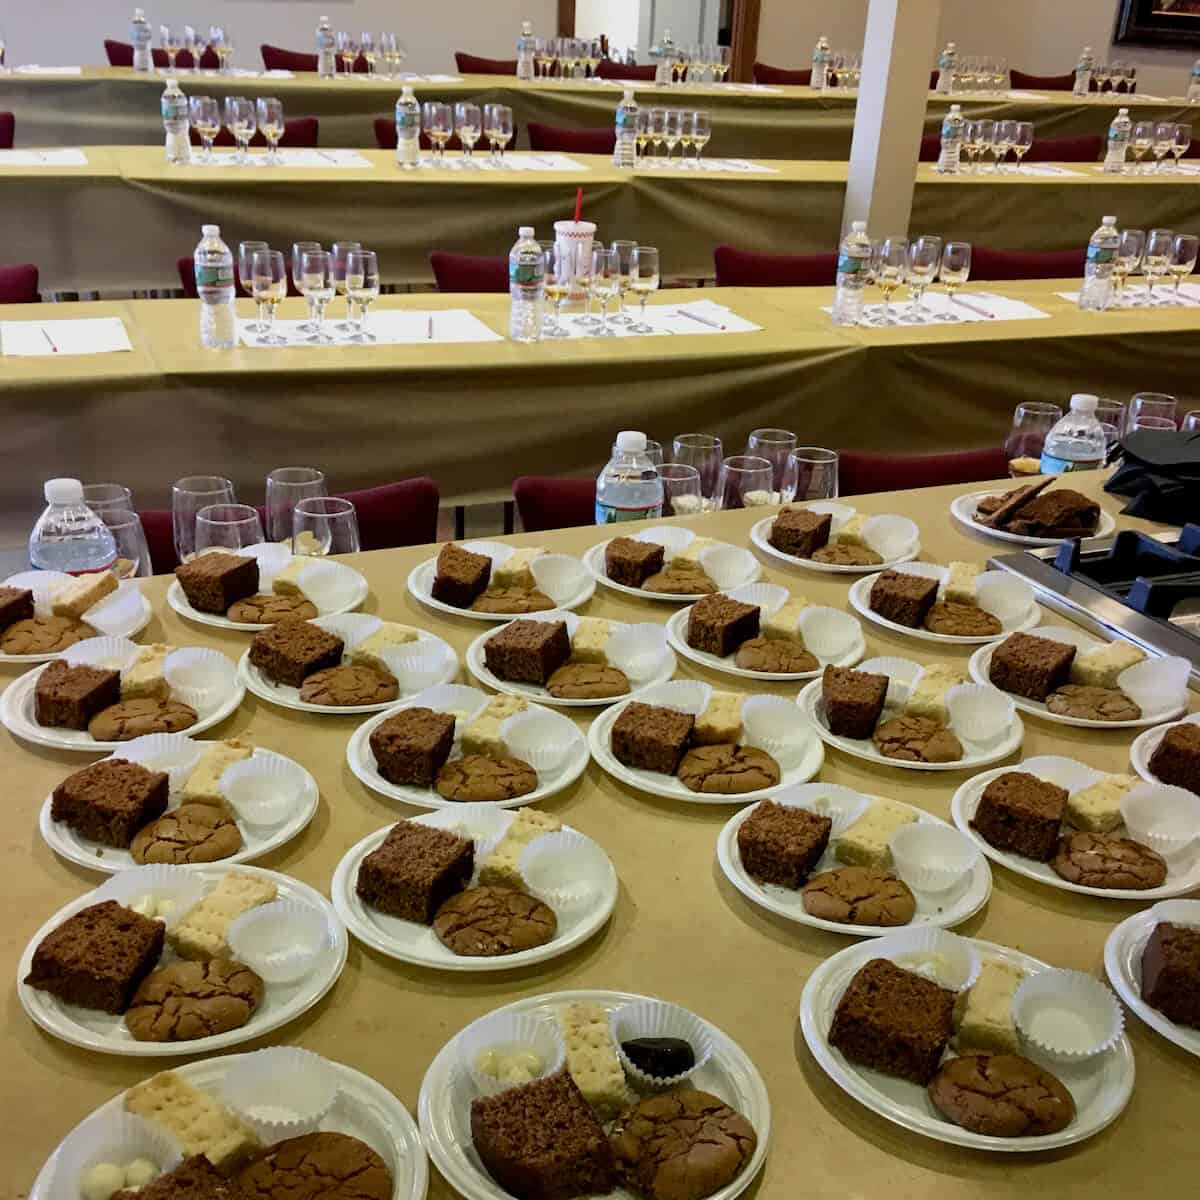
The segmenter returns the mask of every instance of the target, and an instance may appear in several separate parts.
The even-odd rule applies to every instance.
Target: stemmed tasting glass
[[[319,548],[318,553],[325,554],[353,553],[362,549],[355,507],[351,501],[334,497],[313,497],[301,500],[296,504],[293,513],[292,533],[295,544],[305,532],[311,533]]]
[[[230,63],[235,49],[232,31],[222,25],[215,25],[210,27],[209,34],[209,42],[217,55],[219,72],[223,74],[228,73],[230,69]]]
[[[282,137],[285,129],[284,109],[280,100],[272,97],[260,97],[256,102],[258,126],[268,144],[268,152],[264,161],[266,165],[275,165],[279,162],[278,143]]]
[[[191,125],[197,132],[201,139],[203,147],[203,161],[210,163],[214,161],[213,142],[221,127],[221,113],[216,100],[208,96],[192,96],[189,101],[189,114]]]
[[[974,173],[981,146],[979,139],[979,131],[980,122],[973,121],[964,122],[962,151],[965,162],[964,174]]]
[[[179,52],[183,47],[183,33],[180,27],[164,24],[160,28],[160,43],[167,56],[168,62],[168,74],[176,74],[176,59]]]
[[[657,167],[663,165],[660,158],[661,148],[665,142],[668,119],[668,114],[666,110],[659,108],[651,109],[649,132],[654,149],[652,164]]]
[[[1020,173],[1022,158],[1034,145],[1035,129],[1033,122],[1021,122],[1015,123],[1015,134],[1012,146],[1016,159],[1016,173]]]
[[[206,44],[202,35],[192,25],[184,25],[182,32],[182,47],[189,55],[192,61],[192,69],[193,73],[199,72],[201,58]]]
[[[637,243],[630,240],[614,240],[610,246],[617,272],[618,285],[617,292],[617,313],[612,319],[613,325],[632,326],[635,320],[625,311],[625,299],[632,289],[633,263],[634,255],[637,249]]]
[[[322,497],[326,495],[326,479],[324,473],[318,469],[310,467],[285,467],[272,470],[266,477],[266,502],[267,534],[273,542],[291,542],[293,531],[293,510],[299,501],[313,497]]]
[[[374,251],[357,249],[349,252],[346,259],[345,273],[347,301],[358,305],[359,313],[358,325],[348,340],[358,343],[371,343],[377,340],[366,328],[369,307],[380,296],[380,277],[377,256]]]
[[[1155,123],[1150,121],[1136,122],[1133,127],[1130,145],[1134,158],[1133,174],[1140,174],[1143,170],[1141,163],[1146,153],[1153,148],[1155,136]]]
[[[600,301],[601,315],[599,327],[592,330],[592,336],[610,337],[615,335],[615,330],[610,327],[608,313],[609,301],[619,292],[618,259],[612,250],[601,247],[593,249],[592,256],[590,281],[590,293]]]
[[[701,482],[701,494],[704,498],[708,509],[715,507],[713,502],[717,492],[717,484],[724,455],[721,439],[713,435],[701,433],[689,433],[674,436],[672,449],[674,461],[696,468]]]
[[[737,455],[726,458],[721,465],[718,481],[715,508],[720,509],[735,509],[770,505],[773,480],[773,468],[768,460],[755,456]]]
[[[547,77],[551,60],[550,51],[550,39],[539,37],[534,40],[534,55],[535,79],[541,80]]]
[[[796,448],[788,457],[784,472],[780,498],[782,502],[807,501],[833,499],[838,496],[838,469],[839,457],[837,452],[826,448],[808,446]]]
[[[1109,451],[1119,442],[1125,428],[1126,416],[1125,405],[1107,398],[1102,398],[1098,401],[1096,416],[1105,432],[1107,447]]]
[[[1172,151],[1175,133],[1175,127],[1173,123],[1157,123],[1154,128],[1153,153],[1156,161],[1154,170],[1161,173],[1164,169],[1164,163]]]
[[[692,515],[703,511],[704,501],[701,492],[701,481],[699,472],[695,467],[679,463],[664,463],[657,466],[657,472],[663,486],[663,516],[675,516]]]
[[[1154,307],[1153,288],[1157,282],[1167,274],[1169,262],[1175,239],[1174,231],[1166,229],[1153,229],[1147,239],[1142,268],[1146,279],[1146,306]]]
[[[339,241],[332,244],[330,252],[332,274],[335,290],[338,295],[347,295],[347,287],[346,272],[348,255],[352,251],[362,249],[361,243],[354,241]],[[357,328],[354,322],[353,301],[347,296],[347,309],[346,320],[337,324],[333,327],[337,333],[349,334],[355,332]]]
[[[900,323],[891,314],[890,306],[892,294],[905,282],[908,269],[909,243],[907,238],[893,237],[884,240],[880,245],[875,268],[876,283],[883,295],[883,308],[877,322],[881,327]]]
[[[637,165],[642,166],[649,165],[646,159],[646,149],[651,139],[650,133],[651,125],[651,110],[645,107],[639,107],[637,118],[635,139],[637,159]]]
[[[258,250],[253,254],[251,262],[252,278],[252,295],[258,306],[260,335],[256,340],[261,345],[284,345],[288,339],[273,332],[277,306],[287,296],[287,269],[282,252],[271,250]]]
[[[513,113],[510,107],[497,104],[490,104],[484,107],[485,133],[491,148],[491,160],[496,166],[505,167],[504,152],[513,135]]]
[[[660,282],[660,264],[658,248],[638,245],[635,249],[631,263],[631,289],[640,301],[640,310],[638,323],[630,327],[630,332],[644,334],[654,332],[654,328],[646,323],[645,312],[647,302],[651,294],[658,289]]]
[[[664,140],[667,150],[666,165],[670,166],[673,153],[675,148],[679,143],[682,135],[683,121],[683,112],[679,110],[666,110],[666,122],[664,130]]]
[[[268,244],[264,241],[252,240],[239,243],[237,264],[239,281],[246,296],[253,297],[253,261],[256,253],[269,250]],[[258,319],[247,326],[247,331],[256,334],[266,333],[267,329],[260,310]]]
[[[361,53],[367,64],[367,73],[369,77],[375,75],[375,65],[378,58],[378,53],[375,35],[371,32],[362,32],[359,41]]]
[[[711,138],[711,114],[707,111],[699,110],[692,113],[691,122],[692,144],[695,149],[695,156],[696,167],[699,168],[701,155]]]
[[[326,307],[335,296],[331,254],[322,250],[306,250],[301,253],[300,274],[300,290],[309,303],[312,314],[313,334],[305,340],[310,344],[331,344],[334,339],[324,332],[323,326]]]
[[[381,31],[379,35],[379,53],[384,65],[383,75],[388,78],[394,78],[397,70],[397,35],[393,32]]]
[[[1016,406],[1011,429],[1003,447],[1008,460],[1010,475],[1016,477],[1039,474],[1041,456],[1045,438],[1052,428],[1063,417],[1060,406],[1043,402],[1026,402]]]
[[[1126,283],[1129,276],[1136,272],[1141,263],[1146,241],[1146,235],[1144,231],[1136,229],[1121,230],[1119,241],[1114,255],[1112,273],[1117,285],[1115,304],[1120,307],[1125,305]]]
[[[422,108],[422,127],[428,135],[433,147],[435,165],[445,166],[445,147],[453,132],[453,115],[450,105],[443,102],[425,101]]]
[[[472,155],[474,148],[480,137],[482,125],[481,110],[477,104],[466,102],[456,103],[454,110],[455,128],[461,143],[464,161],[464,166],[473,166]]]
[[[98,515],[113,509],[120,510],[131,510],[133,506],[132,490],[128,487],[117,483],[99,483],[83,485],[83,502]]]
[[[681,157],[681,166],[686,168],[688,164],[688,150],[693,145],[694,119],[694,112],[683,110],[678,115],[678,128],[679,134],[678,139]]]
[[[796,433],[776,428],[760,428],[752,431],[748,436],[746,450],[747,455],[763,458],[772,465],[772,490],[778,492],[782,489],[784,476],[789,456],[796,448],[798,440]]]
[[[1168,432],[1176,432],[1176,426],[1174,421],[1166,418],[1151,416],[1140,416],[1133,419],[1132,430],[1138,430]]]
[[[116,545],[117,558],[112,569],[119,578],[148,577],[154,574],[144,529],[139,515],[127,507],[120,508],[114,507],[95,510],[94,505],[89,504],[112,534]]]
[[[561,307],[570,292],[574,270],[574,260],[577,250],[575,243],[554,243],[544,246],[544,293],[553,306],[553,319],[544,329],[543,336],[553,338],[570,337],[569,331],[562,324]]]
[[[249,143],[256,131],[256,113],[254,101],[244,97],[234,97],[233,102],[233,124],[232,129],[237,145],[235,162],[246,166],[250,162]]]
[[[939,280],[946,289],[951,311],[956,291],[968,281],[970,274],[972,254],[972,248],[970,243],[959,241],[946,242],[942,255],[939,271]],[[962,319],[949,310],[941,315],[941,320],[952,321],[960,321]]]
[[[996,169],[998,173],[1004,173],[1008,152],[1014,145],[1017,133],[1017,122],[1012,120],[1003,120],[996,123],[994,146],[996,157]]]
[[[196,520],[198,511],[207,506],[221,504],[231,504],[235,502],[234,486],[229,479],[212,475],[198,475],[179,478],[172,487],[173,540],[179,562],[189,561],[196,553]]]
[[[1170,304],[1179,306],[1185,303],[1180,294],[1180,288],[1183,280],[1193,272],[1200,252],[1200,239],[1193,235],[1179,234],[1174,240],[1168,263],[1168,271],[1174,281],[1174,287]]]
[[[584,241],[575,245],[575,261],[573,265],[573,289],[583,294],[585,301],[585,313],[573,318],[575,325],[593,328],[601,324],[600,319],[593,314],[592,310],[595,294],[592,289],[593,244]]]
[[[1167,420],[1174,426],[1177,407],[1176,397],[1161,393],[1146,392],[1135,394],[1131,400],[1129,410],[1129,424],[1131,428],[1135,427],[1138,421],[1148,418]]]
[[[996,131],[996,122],[991,119],[982,119],[973,123],[975,127],[974,131],[975,141],[979,158],[979,169],[981,174],[984,164],[983,157],[989,151],[995,152],[994,142]],[[993,172],[997,169],[994,162]]]
[[[908,323],[922,323],[926,320],[923,299],[924,293],[937,274],[942,250],[942,238],[925,234],[910,243],[907,281],[911,292],[912,300],[909,313],[901,319]]]
[[[1093,79],[1096,84],[1098,93],[1103,94],[1106,89],[1105,85],[1111,82],[1112,76],[1112,68],[1109,64],[1103,63],[1096,63],[1093,69]]]
[[[195,551],[198,555],[210,549],[234,551],[263,542],[264,536],[261,521],[257,510],[253,506],[234,503],[220,503],[203,507],[196,513],[195,536]]]
[[[1180,427],[1183,432],[1200,432],[1200,408],[1187,413],[1184,417]]]
[[[1179,159],[1189,150],[1192,139],[1192,128],[1190,124],[1177,124],[1174,126],[1173,141],[1171,152],[1174,157],[1174,171],[1179,172]]]
[[[353,77],[354,68],[359,52],[358,41],[351,32],[339,31],[336,36],[336,46],[338,55],[341,60],[343,73],[349,78]]]
[[[723,82],[731,67],[731,48],[724,45],[716,47],[717,57],[713,64],[714,72],[716,76],[716,82]]]
[[[300,241],[293,244],[291,254],[291,267],[292,281],[296,292],[303,294],[302,281],[302,257],[305,252],[318,252],[322,250],[321,243],[310,241]],[[296,327],[298,333],[312,334],[316,329],[312,299],[308,299],[309,318]]]

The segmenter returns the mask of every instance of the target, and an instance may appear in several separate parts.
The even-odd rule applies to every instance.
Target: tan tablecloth
[[[678,167],[619,172],[603,157],[571,156],[580,169],[544,171],[400,170],[387,152],[365,151],[370,168],[171,166],[157,147],[88,147],[89,167],[0,167],[0,226],[22,230],[21,255],[41,267],[43,288],[55,291],[128,291],[177,287],[176,258],[191,254],[203,223],[217,221],[230,244],[256,237],[285,248],[300,239],[331,241],[352,236],[378,251],[385,283],[430,283],[429,250],[506,255],[519,224],[533,224],[547,237],[555,220],[571,215],[577,185],[585,188],[585,213],[605,239],[628,236],[661,249],[664,277],[678,279],[713,277],[712,249],[722,242],[767,253],[832,253],[840,230],[847,169],[845,163],[773,161],[768,172],[706,172]],[[919,168],[911,228],[992,246],[1036,250],[1085,244],[1104,213],[1119,212],[1123,223],[1141,227],[1190,227],[1200,192],[1200,176],[1112,177],[1084,165],[1071,176],[975,175],[944,177],[925,164]]]
[[[1137,1081],[1129,1106],[1113,1127],[1070,1150],[1025,1159],[959,1149],[904,1132],[855,1103],[829,1080],[804,1045],[796,1020],[802,987],[814,968],[852,941],[774,918],[740,897],[714,862],[716,838],[733,810],[656,800],[616,784],[592,763],[580,783],[545,806],[605,846],[620,876],[621,896],[607,928],[575,952],[537,968],[486,977],[440,974],[395,963],[352,942],[347,968],[322,1004],[264,1041],[300,1045],[366,1072],[390,1089],[414,1114],[423,1073],[441,1046],[469,1021],[520,997],[578,988],[628,989],[691,1007],[741,1044],[764,1076],[772,1106],[771,1149],[756,1194],[764,1200],[794,1200],[795,1196],[920,1197],[924,1200],[1025,1200],[1034,1171],[1040,1192],[1067,1200],[1089,1200],[1097,1194],[1137,1193],[1152,1170],[1154,1196],[1184,1194],[1190,1186],[1200,1081],[1195,1060],[1130,1016],[1126,1027],[1136,1056]],[[0,1088],[0,1146],[12,1197],[24,1196],[46,1157],[74,1124],[111,1096],[175,1061],[109,1057],[72,1048],[36,1030],[11,991],[4,1013],[7,1056]],[[410,812],[375,796],[352,777],[344,752],[357,718],[313,717],[250,698],[212,736],[238,735],[297,759],[317,777],[323,801],[309,830],[261,862],[327,892],[336,865],[353,843]],[[0,849],[8,912],[0,943],[10,989],[23,946],[52,913],[102,880],[56,859],[37,834],[37,811],[53,786],[87,759],[25,746],[3,730],[0,751],[6,779],[6,836]],[[1036,885],[996,867],[991,901],[960,932],[1017,948],[1052,964],[1103,975],[1102,948],[1108,932],[1138,906],[1086,898]],[[427,612],[405,592],[405,576],[428,549],[357,556],[372,586],[365,610],[435,631],[462,652],[481,631],[478,624]],[[947,511],[956,488],[864,498],[863,511],[905,513],[920,523],[924,559],[984,561],[993,548],[960,532]],[[876,769],[831,751],[820,779],[898,798],[949,820],[951,796],[965,776]],[[1027,719],[1023,756],[1064,753],[1105,771],[1127,771],[1130,730],[1096,734]],[[188,624],[167,609],[162,579],[146,585],[157,616],[142,638],[217,648],[236,659],[250,639]],[[966,658],[867,626],[867,652],[962,665]],[[820,603],[845,608],[847,584],[835,577],[768,570],[764,575]],[[672,609],[626,599],[600,588],[585,612],[622,620],[664,620]],[[706,534],[745,544],[753,515],[740,511],[686,522]],[[515,539],[577,555],[600,539],[591,528]],[[700,675],[724,689],[744,682],[697,671],[681,659],[680,676]],[[454,1194],[433,1171],[430,1196],[445,1200]],[[1101,480],[1089,475],[1076,484],[1091,492]],[[796,686],[766,688],[790,699]],[[0,667],[0,678],[12,679],[18,670]]]
[[[0,109],[17,112],[17,145],[157,144],[163,141],[158,98],[166,82],[161,75],[138,75],[128,68],[85,68],[80,76],[0,75]],[[709,109],[713,115],[712,153],[791,159],[845,159],[849,154],[856,101],[855,93],[816,94],[810,88],[790,87],[744,92],[725,86],[657,89],[651,84],[637,84],[638,103]],[[402,82],[356,76],[323,82],[311,74],[285,78],[194,76],[183,74],[180,81],[185,94],[279,96],[289,114],[319,117],[322,145],[342,147],[373,145],[372,117],[391,116]],[[510,77],[464,76],[459,82],[413,83],[419,99],[468,99],[509,104],[522,132],[530,120],[565,126],[610,127],[620,95],[619,87],[588,84],[527,84]],[[1097,97],[1081,101],[1068,94],[1042,93],[1038,99],[977,95],[954,96],[970,117],[1035,121],[1040,136],[1049,137],[1105,132],[1123,98]],[[1182,98],[1159,102],[1135,99],[1131,106],[1134,120],[1188,121],[1192,117]],[[937,131],[950,100],[930,94],[926,122],[928,132]],[[528,145],[524,131],[519,144]]]

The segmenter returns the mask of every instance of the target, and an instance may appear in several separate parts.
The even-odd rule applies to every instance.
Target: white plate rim
[[[433,597],[428,582],[428,577],[436,568],[436,556],[417,564],[408,575],[407,584],[409,593],[422,604],[437,611],[473,620],[494,623],[507,622],[524,614],[487,613],[455,607]],[[596,588],[596,579],[589,570],[587,584],[582,593],[567,602],[553,605],[556,610],[574,611],[592,599]]]
[[[0,653],[0,663],[25,664],[47,663],[62,656],[63,651],[50,653],[22,655],[15,655]],[[130,631],[119,636],[132,640],[148,626],[153,617],[153,609],[148,598],[143,593],[140,597],[142,606],[142,615],[136,625]],[[102,637],[107,636],[98,632],[96,636]]]
[[[1136,772],[1145,782],[1162,783],[1151,770],[1149,764],[1150,759],[1168,730],[1175,725],[1186,723],[1200,725],[1200,712],[1188,714],[1179,720],[1167,721],[1146,730],[1135,739],[1130,748],[1130,761]]]
[[[584,563],[598,582],[616,591],[633,597],[656,602],[692,605],[699,597],[692,595],[686,595],[650,592],[615,582],[608,577],[603,568],[603,559],[604,551],[610,541],[615,539],[609,538],[589,548],[582,556]],[[737,587],[758,581],[762,573],[762,566],[751,556],[755,568],[748,577],[721,590],[727,591],[731,587]],[[717,540],[712,549],[722,546],[730,546],[734,544]]]
[[[794,568],[828,574],[840,574],[861,575],[867,573],[877,573],[901,563],[915,560],[922,551],[919,538],[912,550],[904,555],[881,563],[860,566],[845,564],[830,564],[811,559],[804,559],[785,553],[772,545],[768,539],[769,527],[775,516],[762,519],[753,525],[750,532],[750,540],[758,550],[781,564]]]
[[[973,531],[1010,543],[1032,547],[1052,547],[1074,538],[1041,538],[1028,535],[1021,535],[983,525],[973,519],[979,500],[999,493],[995,490],[985,490],[957,496],[950,504],[950,510],[955,519]],[[1106,537],[1116,529],[1115,519],[1101,506],[1099,524],[1095,532],[1084,536],[1090,538]]]

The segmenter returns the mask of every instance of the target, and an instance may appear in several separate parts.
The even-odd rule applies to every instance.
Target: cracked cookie
[[[97,741],[126,741],[152,733],[174,733],[187,729],[196,723],[198,716],[194,709],[179,701],[148,698],[137,698],[112,705],[99,712],[88,724],[88,733]]]
[[[937,763],[959,761],[963,756],[963,748],[959,740],[951,731],[932,719],[923,717],[901,716],[884,722],[874,731],[874,743],[882,756],[903,761]]]
[[[96,632],[93,627],[75,618],[52,616],[44,618],[36,617],[19,620],[8,626],[0,637],[0,652],[11,655],[28,655],[57,653],[82,640],[96,636]]]
[[[1111,834],[1076,832],[1062,839],[1050,865],[1061,878],[1084,887],[1143,890],[1160,886],[1166,879],[1167,867],[1163,858],[1147,847],[1129,838]]]
[[[305,679],[300,689],[300,701],[307,703],[330,707],[386,703],[399,697],[399,685],[395,678],[366,667],[348,665],[328,668],[316,672]]]
[[[552,610],[555,606],[554,601],[539,590],[520,587],[495,587],[489,588],[472,602],[470,606],[471,611],[496,614],[519,614]]]
[[[820,669],[820,662],[798,643],[763,637],[746,640],[738,649],[734,659],[735,665],[744,670],[773,673],[803,673],[814,672]]]
[[[650,575],[641,586],[644,591],[675,595],[704,595],[714,593],[718,590],[714,582],[698,564],[690,564],[686,561],[675,560],[661,571]]]
[[[265,987],[263,980],[246,965],[227,959],[214,959],[206,962],[179,961],[155,970],[141,983],[125,1015],[126,1026],[135,1040],[146,1042],[172,1042],[192,1040],[228,1032],[244,1027],[263,1002]]]
[[[1128,721],[1141,719],[1142,713],[1140,707],[1121,690],[1085,685],[1067,684],[1052,692],[1045,701],[1048,711],[1057,715],[1097,721]]]
[[[820,919],[852,925],[897,926],[908,924],[915,914],[915,899],[909,887],[892,873],[871,867],[850,866],[824,872],[811,878],[803,889],[802,897],[805,912]]]
[[[437,775],[436,790],[446,800],[466,803],[507,801],[536,791],[538,784],[537,772],[526,762],[512,757],[494,758],[484,755],[469,755],[443,764]]]
[[[631,1191],[650,1200],[702,1200],[730,1184],[750,1162],[757,1144],[756,1132],[744,1116],[710,1093],[683,1087],[644,1099],[619,1117],[609,1137],[619,1178]]]
[[[554,911],[535,897],[511,889],[494,887],[475,887],[457,894],[442,904],[433,922],[433,929],[440,941],[457,956],[494,957],[536,948],[552,940],[557,930],[557,920]]]
[[[229,857],[242,848],[243,840],[237,824],[227,811],[207,804],[186,804],[168,812],[139,831],[133,838],[131,852],[134,861],[142,865],[151,863],[180,864],[213,862]]]
[[[742,794],[777,785],[781,777],[780,767],[774,758],[761,749],[727,743],[692,747],[685,755],[677,771],[677,777],[690,791],[708,794]]]
[[[860,566],[880,565],[884,561],[880,555],[865,546],[835,543],[830,543],[815,550],[811,557],[815,561],[833,565]]]
[[[316,606],[302,595],[280,595],[259,593],[234,603],[227,612],[228,619],[238,623],[259,624],[272,624],[284,618],[311,619],[319,615]]]
[[[970,1054],[948,1060],[928,1084],[928,1094],[932,1103],[947,1120],[975,1133],[1001,1137],[1038,1136],[1059,1132],[1073,1121],[1076,1110],[1072,1095],[1057,1077],[1028,1059],[1014,1054]]]
[[[923,624],[926,630],[939,635],[969,637],[989,637],[1001,635],[1003,629],[1001,622],[992,614],[977,606],[954,602],[936,603],[925,616]]]
[[[277,1142],[240,1171],[235,1180],[243,1195],[251,1200],[391,1200],[393,1185],[391,1174],[381,1157],[369,1145],[354,1137],[340,1132],[315,1132]]]
[[[628,694],[630,690],[628,677],[620,670],[609,665],[580,662],[568,662],[556,670],[547,681],[546,688],[550,695],[560,699],[594,699],[614,697]]]

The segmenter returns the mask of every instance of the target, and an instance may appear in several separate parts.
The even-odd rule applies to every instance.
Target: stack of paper
[[[504,339],[467,310],[452,309],[448,310],[384,310],[369,314],[366,331],[376,339],[369,343],[350,342],[343,337],[331,345],[355,349],[365,346],[396,345],[410,344],[415,345],[500,341]],[[287,347],[312,345],[307,340],[310,334],[298,332],[300,321],[289,320],[275,322],[274,333],[287,339]],[[244,345],[255,348],[266,348],[258,340],[259,335],[247,328],[255,322],[243,320],[239,322],[239,334]],[[325,331],[329,336],[338,337],[333,330],[333,321],[327,321]]]
[[[1174,282],[1164,281],[1156,284],[1154,308],[1185,307],[1200,306],[1200,284],[1185,283],[1180,286],[1179,293],[1180,305],[1174,304]],[[1146,302],[1147,290],[1144,277],[1138,276],[1129,279],[1126,285],[1125,303],[1119,306],[1112,305],[1110,311],[1117,311],[1121,309],[1143,309],[1147,307]],[[1077,304],[1079,300],[1079,291],[1056,293],[1063,299]]]
[[[711,172],[757,173],[778,173],[778,170],[763,163],[737,158],[702,158],[699,164],[700,169]]]
[[[118,316],[69,320],[42,320],[0,321],[0,356],[11,357],[68,356],[130,351],[132,347],[122,320]]]
[[[32,150],[0,150],[0,167],[37,167],[88,166],[88,160],[84,151],[72,148],[66,149]]]
[[[939,292],[927,292],[923,298],[924,319],[921,325],[1038,319],[1049,318],[1049,314],[1023,302],[988,292],[971,291],[951,301],[949,295]],[[884,311],[883,304],[865,305],[860,325],[877,326]],[[911,301],[907,299],[894,301],[890,306],[890,316],[893,322],[908,317],[911,312]],[[903,319],[899,327],[918,324]],[[832,306],[825,306],[822,311],[832,314]]]

